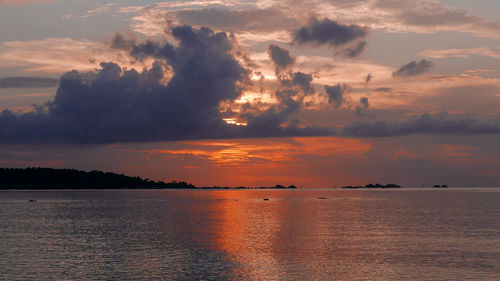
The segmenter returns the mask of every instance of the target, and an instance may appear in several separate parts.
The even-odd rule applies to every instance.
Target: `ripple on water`
[[[500,205],[500,192],[467,189],[436,192],[432,190],[370,191],[305,190],[289,191],[182,191],[178,190],[146,191],[0,192],[0,280],[137,279],[146,280],[359,280],[498,280],[500,269]]]

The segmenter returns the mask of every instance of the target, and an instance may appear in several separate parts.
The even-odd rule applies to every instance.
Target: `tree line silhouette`
[[[155,181],[138,177],[132,177],[121,174],[94,170],[89,172],[72,169],[65,169],[39,168],[0,168],[0,189],[37,189],[41,188],[60,189],[123,189],[127,188],[148,189],[156,188],[175,189],[197,188],[189,183],[181,181],[180,182],[174,181],[169,182]]]

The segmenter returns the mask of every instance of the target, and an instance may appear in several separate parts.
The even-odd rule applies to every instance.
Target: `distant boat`
[[[432,187],[437,188],[446,188],[449,186],[445,185],[435,185]]]

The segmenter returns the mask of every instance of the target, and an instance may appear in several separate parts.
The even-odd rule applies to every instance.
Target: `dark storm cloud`
[[[366,115],[366,111],[368,110],[369,106],[369,102],[367,97],[363,97],[361,98],[360,99],[360,105],[356,106],[355,111],[358,116],[362,116]]]
[[[0,78],[0,88],[45,88],[56,87],[60,79],[45,78],[37,77],[6,77],[4,78]]]
[[[305,94],[313,93],[314,89],[311,84],[313,80],[313,78],[311,74],[307,74],[302,72],[297,72],[293,73],[293,79],[292,81],[293,85],[296,85],[300,87]]]
[[[276,136],[278,131],[281,136],[324,136],[333,134],[330,130],[324,128],[312,127],[301,128],[297,126],[298,120],[293,120],[293,122],[284,128],[282,124],[286,123],[290,118],[290,117],[301,109],[302,105],[301,101],[296,101],[290,97],[286,97],[280,106],[270,108],[261,114],[249,114],[245,116],[248,121],[247,129],[252,132],[252,136],[261,137],[269,137]]]
[[[325,86],[325,91],[328,97],[328,100],[330,104],[334,105],[334,107],[339,107],[343,104],[344,100],[344,95],[347,86],[344,84],[340,84],[340,83],[334,86]]]
[[[148,41],[139,44],[120,35],[114,38],[112,45],[116,48],[126,50],[139,59],[150,57],[156,60],[150,69],[139,72],[133,69],[127,70],[112,62],[101,63],[101,69],[91,73],[69,72],[62,75],[55,99],[43,107],[38,107],[36,111],[24,114],[16,114],[8,110],[0,112],[0,143],[37,142],[99,143],[217,138],[325,134],[324,130],[283,125],[298,106],[291,100],[283,100],[282,110],[262,116],[258,115],[248,121],[248,126],[227,125],[222,118],[219,106],[222,101],[235,101],[249,82],[249,70],[242,66],[233,52],[234,47],[229,37],[224,32],[216,33],[209,28],[193,28],[189,26],[172,27],[171,34],[177,41],[177,45]],[[165,69],[173,74],[166,85],[163,79]],[[264,126],[260,126],[261,122],[273,120]]]
[[[286,68],[294,64],[295,60],[292,56],[291,58],[289,51],[276,45],[272,44],[271,43],[268,47],[268,53],[275,66],[281,69]]]
[[[398,70],[397,71],[392,73],[393,78],[394,77],[406,77],[419,75],[429,71],[435,64],[431,61],[429,61],[424,59],[419,62],[413,61],[409,63],[404,65]]]
[[[344,25],[332,20],[326,18],[321,20],[313,17],[309,21],[308,25],[303,26],[293,33],[293,43],[300,45],[305,44],[317,46],[326,45],[334,48],[343,47],[343,49],[338,52],[349,57],[356,57],[363,51],[366,45],[365,41],[358,42],[367,35],[367,29],[357,25]]]
[[[367,33],[365,28],[355,25],[344,25],[326,18],[321,20],[315,18],[311,18],[308,25],[300,27],[294,34],[293,42],[299,44],[327,45],[334,46],[334,47],[344,45],[358,39],[365,37]]]
[[[132,49],[135,45],[136,44],[135,39],[128,39],[126,38],[122,35],[118,33],[116,33],[111,43],[111,47],[115,49],[119,49],[128,50]]]
[[[268,53],[275,66],[275,72],[280,83],[279,89],[275,91],[274,96],[278,100],[278,104],[270,106],[268,109],[261,113],[256,114],[252,113],[243,113],[243,117],[247,118],[248,124],[247,129],[253,132],[255,136],[269,137],[276,133],[276,128],[280,128],[282,134],[295,135],[330,135],[333,133],[327,129],[314,127],[301,128],[298,126],[299,120],[297,119],[290,120],[294,115],[302,110],[304,103],[304,97],[314,93],[315,91],[312,85],[313,75],[298,71],[294,72],[292,68],[295,60],[290,54],[288,50],[272,44],[268,46]]]
[[[452,118],[445,112],[433,115],[425,114],[414,117],[406,121],[390,122],[382,121],[371,123],[355,123],[344,128],[343,133],[344,135],[360,137],[389,137],[413,134],[500,134],[500,123],[489,123],[472,118],[467,117],[457,118]]]
[[[281,85],[289,88],[285,91],[280,91],[289,93],[293,92],[291,95],[297,94],[297,90],[289,89],[293,86],[299,86],[302,92],[306,95],[314,92],[314,88],[312,86],[313,77],[312,74],[309,74],[298,71],[299,72],[293,72],[291,68],[295,63],[295,58],[290,55],[289,51],[271,43],[268,47],[268,54],[270,58],[273,62],[275,66],[275,72],[279,81],[281,82]],[[290,94],[286,95],[290,96]]]

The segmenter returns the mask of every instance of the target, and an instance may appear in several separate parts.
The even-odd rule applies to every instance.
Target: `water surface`
[[[209,191],[175,190],[59,191],[0,191],[0,280],[76,280],[80,279],[117,280],[131,279],[152,280],[424,280],[500,280],[500,189],[450,189],[352,190],[213,190]]]

